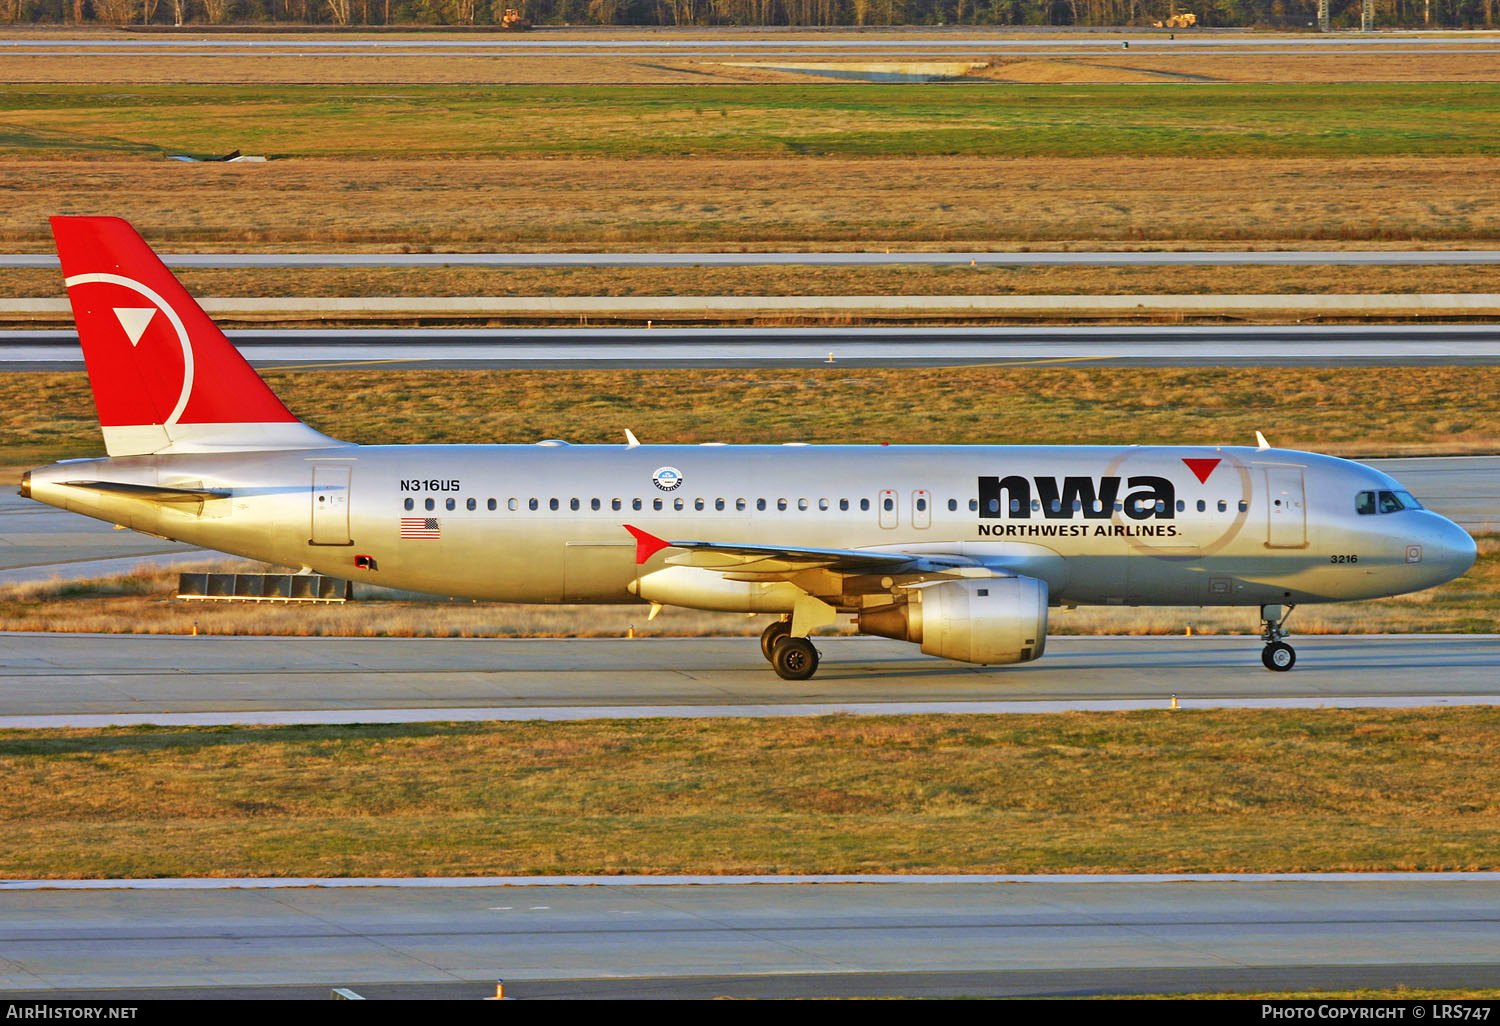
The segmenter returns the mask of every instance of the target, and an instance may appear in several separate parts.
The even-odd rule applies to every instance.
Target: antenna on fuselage
[[[1257,451],[1263,451],[1268,450],[1271,446],[1262,433],[1258,429],[1255,433],[1258,447]]]
[[[642,444],[628,427],[625,431],[627,442],[627,448],[633,448],[638,447]]]

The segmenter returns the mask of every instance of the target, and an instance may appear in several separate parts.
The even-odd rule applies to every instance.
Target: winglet
[[[1270,444],[1259,430],[1255,431],[1258,447],[1258,451],[1264,451],[1271,448]]]
[[[637,547],[635,563],[639,565],[644,564],[654,554],[663,549],[671,547],[671,543],[633,526],[627,524],[622,526],[636,539]]]
[[[639,447],[641,444],[637,438],[631,430],[628,428],[624,430],[627,440],[627,448],[632,448]]]

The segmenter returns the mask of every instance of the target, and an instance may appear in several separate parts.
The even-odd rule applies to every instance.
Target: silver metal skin
[[[143,456],[67,462],[31,471],[22,490],[35,500],[140,531],[250,558],[421,592],[513,602],[629,603],[645,601],[640,583],[663,570],[703,584],[677,586],[676,604],[792,613],[798,595],[811,595],[843,613],[900,601],[915,587],[937,579],[930,571],[901,575],[792,568],[771,579],[736,584],[718,569],[668,563],[683,550],[665,547],[637,566],[637,546],[625,523],[665,539],[957,557],[960,576],[1017,575],[1045,581],[1051,603],[1150,606],[1291,605],[1372,598],[1421,590],[1452,580],[1474,564],[1476,544],[1458,525],[1425,509],[1357,515],[1357,492],[1401,489],[1390,477],[1357,463],[1306,452],[1236,447],[537,446],[351,446],[314,450]],[[1005,503],[999,516],[980,516],[981,479],[1013,477],[1056,481],[1120,479],[1119,501],[1135,490],[1125,483],[1145,477],[1171,482],[1172,504],[1139,520],[1117,503],[1049,512]],[[437,538],[402,538],[401,518],[435,519]],[[761,592],[763,599],[736,604],[725,585]],[[1202,483],[1184,460],[1219,460]],[[668,466],[680,474],[669,492],[655,482]]]

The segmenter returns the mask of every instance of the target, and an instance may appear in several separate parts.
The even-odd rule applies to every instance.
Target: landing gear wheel
[[[784,637],[777,642],[773,650],[771,661],[776,673],[784,680],[805,680],[811,678],[817,670],[819,659],[818,652],[807,638]]]
[[[1267,669],[1275,671],[1288,671],[1294,666],[1296,658],[1294,649],[1289,645],[1283,642],[1277,642],[1265,647],[1262,654],[1262,660]]]
[[[770,624],[762,633],[760,643],[763,656],[767,661],[773,661],[773,653],[776,642],[789,635],[791,624],[786,621],[777,621]]]

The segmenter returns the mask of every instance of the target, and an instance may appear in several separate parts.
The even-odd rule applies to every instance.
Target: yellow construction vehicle
[[[1164,21],[1157,21],[1152,23],[1153,28],[1182,29],[1196,27],[1198,20],[1196,15],[1191,13],[1173,14]]]

